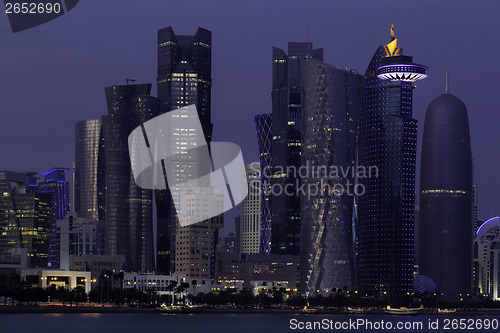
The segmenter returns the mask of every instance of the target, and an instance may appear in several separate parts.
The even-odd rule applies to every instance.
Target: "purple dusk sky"
[[[500,175],[497,171],[500,164],[498,82],[500,69],[498,65],[500,24],[498,20],[500,2],[494,1],[352,1],[322,0],[252,1],[82,0],[75,8],[63,16],[44,25],[16,34],[11,33],[6,14],[0,14],[0,35],[2,40],[0,70],[1,79],[0,168],[14,171],[33,170],[42,173],[54,166],[69,167],[74,159],[74,125],[77,121],[97,118],[106,113],[104,86],[125,84],[124,77],[136,79],[136,83],[156,82],[156,42],[158,29],[172,26],[176,34],[193,34],[199,25],[213,32],[213,67],[212,118],[214,125],[214,141],[230,141],[241,145],[246,163],[257,160],[257,145],[252,115],[271,112],[271,57],[272,45],[286,49],[288,41],[307,41],[309,21],[310,41],[317,47],[324,47],[325,62],[338,66],[356,69],[363,73],[378,45],[390,41],[390,24],[394,23],[399,46],[418,63],[429,66],[427,79],[419,83],[414,93],[414,117],[419,120],[419,150],[425,111],[430,101],[444,92],[445,64],[450,63],[450,92],[462,99],[468,108],[475,170],[479,186],[479,218],[500,214]],[[156,97],[156,84],[152,92]]]

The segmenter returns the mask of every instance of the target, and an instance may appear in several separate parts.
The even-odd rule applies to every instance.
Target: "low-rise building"
[[[248,254],[236,255],[225,253],[219,255],[218,264],[218,272],[217,281],[244,281],[244,287],[251,287],[251,281],[281,281],[286,283],[289,288],[293,289],[298,288],[298,284],[300,273],[299,256],[289,255],[280,255]]]
[[[58,287],[62,286],[68,289],[73,289],[77,287],[84,287],[86,293],[90,292],[92,283],[96,281],[91,280],[91,276],[90,272],[67,271],[61,270],[54,270],[48,269],[35,268],[31,269],[23,269],[19,270],[21,281],[25,281],[29,283],[34,287],[46,288],[54,285]]]

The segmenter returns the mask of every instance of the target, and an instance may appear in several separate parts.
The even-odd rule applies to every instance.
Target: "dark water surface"
[[[349,315],[297,315],[275,314],[207,314],[190,315],[168,314],[0,314],[0,333],[18,332],[27,333],[42,333],[67,332],[74,333],[85,332],[128,333],[172,332],[187,333],[193,332],[242,333],[250,332],[255,333],[269,332],[273,333],[290,332],[415,332],[500,332],[500,316],[459,316],[421,315],[413,317],[398,317],[382,315],[369,315],[365,316]],[[429,328],[429,322],[438,323],[438,327]],[[396,328],[398,324],[407,326],[400,329]],[[357,327],[351,326],[353,322],[360,323]],[[468,327],[460,329],[460,323],[464,324]],[[306,329],[312,325],[316,325],[313,330]],[[455,319],[455,328],[451,325]],[[342,324],[348,329],[341,329]],[[445,325],[448,320],[447,330]]]

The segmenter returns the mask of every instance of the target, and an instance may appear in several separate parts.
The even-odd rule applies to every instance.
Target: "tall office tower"
[[[152,190],[143,189],[136,185],[131,169],[128,145],[128,137],[132,130],[149,120],[159,115],[160,109],[160,103],[158,99],[150,96],[151,84],[141,84],[139,85],[113,86],[105,88],[108,110],[109,114],[102,117],[102,127],[104,143],[105,165],[105,210],[107,255],[125,255],[126,271],[135,271],[148,272],[155,271],[155,260],[154,251],[155,243],[153,235],[153,213]]]
[[[52,216],[52,203],[51,196],[43,193],[36,193],[32,182],[35,178],[33,173],[26,174],[7,171],[0,171],[0,204],[0,253],[10,253],[12,248],[23,248],[27,249],[29,258],[29,263],[31,267],[47,267],[49,250]]]
[[[299,59],[307,57],[321,61],[323,60],[323,48],[312,50],[312,43],[301,43],[289,42],[288,47],[288,53],[273,46],[272,112],[272,169],[273,177],[271,181],[272,188],[288,188],[290,193],[296,193],[297,181],[299,180],[294,172],[287,172],[287,170],[299,169],[301,161],[301,93],[299,85],[300,78],[299,67]],[[285,254],[300,255],[300,198],[299,194],[287,195],[284,191],[271,196],[271,252],[277,254]]]
[[[75,173],[74,178],[75,204],[74,211],[77,212],[79,217],[94,220],[104,221],[105,217],[105,179],[104,140],[102,130],[102,123],[100,119],[96,119],[77,122],[75,126]]]
[[[460,99],[447,92],[434,99],[427,108],[423,135],[420,183],[420,232],[419,263],[420,273],[433,279],[445,299],[458,300],[461,294],[469,294],[472,289],[472,274],[473,248],[472,237],[474,226],[473,168],[467,109]]]
[[[260,238],[260,242],[259,253],[269,254],[271,250],[271,191],[272,169],[271,147],[272,139],[272,114],[260,114],[254,116],[254,123],[256,128],[257,140],[258,144],[260,165],[261,185],[261,215]]]
[[[354,193],[355,146],[356,134],[363,80],[363,76],[354,71],[329,65],[315,60],[307,59],[300,61],[300,73],[302,92],[302,142],[301,165],[307,168],[308,172],[302,172],[301,184],[307,193],[301,196],[301,219],[302,223],[301,234],[301,291],[309,295],[320,293],[329,293],[334,288],[351,288],[353,284],[353,232],[352,228]]]
[[[260,167],[259,163],[254,163],[246,165],[246,172],[248,187],[248,194],[241,204],[240,227],[240,236],[241,244],[240,253],[253,254],[259,254],[261,222],[261,184]]]
[[[38,184],[38,193],[45,193],[51,197],[52,206],[50,246],[49,247],[48,262],[47,266],[53,268],[59,268],[57,244],[56,221],[64,218],[69,212],[69,182],[67,182],[65,174],[70,169],[62,168],[53,168],[53,169],[43,174],[45,181]]]
[[[378,47],[366,71],[361,112],[358,124],[358,167],[375,170],[358,180],[365,188],[365,193],[357,197],[357,219],[356,223],[357,249],[357,283],[359,289],[384,291],[393,294],[405,294],[412,291],[414,277],[414,225],[415,203],[415,178],[417,127],[417,120],[412,117],[412,94],[415,82],[425,78],[426,67],[413,63],[411,56],[403,55],[401,48],[397,47],[397,41],[391,26],[391,43]]]
[[[186,106],[195,104],[204,134],[206,142],[210,144],[212,136],[211,109],[211,53],[212,49],[211,32],[202,28],[198,28],[195,34],[190,36],[182,35],[176,35],[171,27],[167,27],[158,31],[158,96],[162,104],[162,112],[166,112]],[[222,216],[207,220],[196,224],[181,228],[176,221],[176,211],[173,205],[170,190],[156,191],[158,218],[158,271],[167,273],[175,271],[181,271],[189,277],[197,278],[213,276],[215,267],[215,248],[218,238],[218,230],[222,225]],[[189,239],[193,241],[192,248],[188,249],[194,253],[184,251],[186,241],[179,245],[180,239]],[[192,176],[187,170],[182,169],[177,172],[181,178],[186,180]],[[180,128],[178,139],[183,140],[184,129]],[[172,170],[180,167],[174,163],[168,167]],[[209,236],[200,236],[208,230]],[[200,247],[201,242],[206,245]],[[204,238],[196,241],[200,237]]]

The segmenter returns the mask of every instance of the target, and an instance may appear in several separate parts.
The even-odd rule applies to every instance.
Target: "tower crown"
[[[428,76],[426,74],[427,67],[413,63],[412,61],[412,57],[403,55],[402,48],[397,46],[397,39],[394,32],[394,26],[392,23],[391,28],[391,42],[386,45],[382,45],[383,57],[382,62],[382,66],[377,69],[377,78],[388,81],[397,81],[416,82],[424,79]]]

